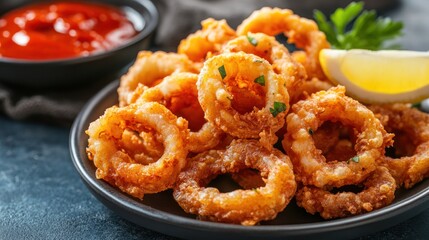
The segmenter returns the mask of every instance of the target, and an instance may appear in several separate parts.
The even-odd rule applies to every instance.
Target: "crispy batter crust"
[[[261,221],[275,218],[278,212],[282,211],[290,201],[296,190],[296,184],[291,163],[286,155],[277,150],[269,151],[262,146],[258,141],[252,140],[234,140],[226,150],[213,150],[200,154],[189,160],[188,166],[180,175],[176,186],[173,195],[176,200],[185,211],[190,213],[197,214],[200,219],[222,222],[233,223],[238,223],[244,225],[253,225]],[[206,186],[211,180],[220,174],[237,172],[246,168],[251,168],[259,170],[265,182],[265,186],[250,190],[237,190],[225,193],[220,193],[218,189]]]
[[[127,193],[135,197],[142,199],[145,193],[156,193],[172,187],[179,173],[186,164],[186,159],[187,151],[184,145],[184,132],[187,127],[183,119],[178,118],[162,105],[155,103],[146,103],[138,105],[132,105],[123,108],[113,107],[106,110],[104,115],[95,121],[91,123],[87,132],[89,136],[87,152],[90,160],[92,160],[97,168],[95,176],[99,179],[103,179]],[[164,152],[157,161],[152,162],[148,164],[144,164],[137,162],[133,155],[125,151],[123,137],[123,135],[126,130],[137,132],[154,131],[161,136],[164,147]]]
[[[394,105],[375,106],[370,106],[370,109],[379,116],[388,132],[395,133],[394,140],[398,142],[397,150],[398,158],[385,156],[383,163],[389,169],[396,180],[398,185],[406,188],[410,188],[417,183],[421,181],[429,176],[429,115],[404,104],[392,104]]]
[[[300,17],[288,9],[284,9],[264,7],[262,9],[255,11],[237,27],[237,35],[245,35],[250,32],[255,33],[264,33],[273,36],[282,33],[287,37],[289,43],[294,43],[297,48],[304,49],[305,55],[298,52],[297,57],[294,58],[303,64],[307,72],[309,78],[327,79],[321,68],[319,60],[319,52],[325,48],[331,48],[324,33],[319,30],[317,24],[312,20]]]
[[[319,213],[325,219],[337,218],[360,214],[384,207],[392,202],[395,196],[396,184],[394,179],[389,172],[387,168],[383,167],[377,167],[363,183],[365,189],[358,193],[348,192],[340,192],[335,194],[323,189],[309,186],[305,186],[297,191],[296,200],[298,205],[306,209],[307,212],[312,214]]]
[[[357,101],[345,96],[345,87],[339,86],[326,91],[322,91],[312,95],[309,99],[301,101],[294,105],[292,111],[287,117],[287,132],[283,141],[283,146],[294,164],[298,180],[305,185],[312,185],[318,187],[332,186],[339,187],[352,184],[357,184],[363,181],[377,166],[377,161],[384,155],[385,147],[391,144],[392,135],[387,134],[379,120],[375,117],[373,113]],[[316,131],[322,123],[329,120],[332,121],[339,121],[346,126],[354,127],[358,132],[355,146],[357,161],[333,161],[327,162],[325,157],[321,154],[321,150],[316,148],[310,129]]]

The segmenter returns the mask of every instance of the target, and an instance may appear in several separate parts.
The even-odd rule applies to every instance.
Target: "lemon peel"
[[[364,103],[372,103],[417,102],[429,97],[429,52],[408,51],[396,50],[386,50],[374,51],[354,49],[352,50],[345,50],[325,49],[320,52],[319,58],[322,68],[329,79],[336,84],[340,84],[346,87],[348,95]]]

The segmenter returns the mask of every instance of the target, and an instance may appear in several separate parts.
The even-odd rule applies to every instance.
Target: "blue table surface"
[[[154,239],[158,240],[169,239],[176,239],[138,226],[121,218],[107,208],[94,197],[84,185],[72,163],[68,148],[69,128],[54,126],[38,122],[20,121],[15,121],[0,115],[0,239]],[[402,19],[405,23],[405,35],[401,41],[404,48],[416,50],[427,50],[429,43],[429,4],[421,0],[406,0],[401,8],[387,14],[396,19]],[[362,239],[429,239],[429,209],[389,229],[359,238]]]

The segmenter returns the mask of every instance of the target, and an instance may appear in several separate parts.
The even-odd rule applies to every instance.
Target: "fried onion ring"
[[[97,168],[95,176],[99,179],[103,179],[112,185],[133,196],[140,199],[147,193],[156,193],[172,187],[179,173],[185,165],[187,152],[184,141],[186,123],[182,118],[178,118],[162,105],[157,103],[146,103],[138,105],[130,105],[126,107],[120,108],[114,106],[106,110],[103,116],[91,123],[86,132],[89,136],[87,152],[89,157],[94,163]],[[136,161],[130,153],[126,152],[123,146],[123,135],[125,131],[143,132],[154,131],[162,137],[164,148],[164,154],[156,161],[146,165]]]
[[[379,120],[375,117],[373,113],[357,101],[345,96],[345,89],[342,85],[326,91],[321,91],[312,95],[309,99],[298,102],[292,106],[292,111],[287,117],[287,132],[283,141],[283,146],[293,162],[297,175],[297,179],[305,185],[313,185],[320,188],[332,186],[337,187],[359,183],[363,181],[377,166],[377,160],[381,158],[385,152],[385,147],[391,145],[392,134],[387,134]],[[317,149],[312,136],[312,132],[316,131],[325,121],[339,121],[345,126],[355,128],[358,132],[355,145],[356,155],[353,161],[333,161],[327,162],[325,157],[321,154],[321,150]]]
[[[236,137],[243,138],[257,138],[264,136],[269,139],[273,136],[276,138],[274,133],[284,125],[284,119],[289,107],[289,96],[285,84],[285,78],[275,73],[269,63],[265,60],[252,54],[241,53],[223,53],[207,60],[199,75],[197,83],[199,101],[205,113],[205,118],[227,133]],[[261,84],[256,82],[258,78],[263,78],[265,83]],[[276,107],[281,106],[281,111],[274,112]]]
[[[218,145],[222,138],[223,132],[210,122],[205,121],[204,117],[204,113],[199,104],[198,99],[198,94],[196,84],[198,78],[198,74],[182,72],[183,73],[175,73],[167,77],[159,84],[143,92],[143,93],[136,103],[145,102],[157,102],[162,104],[175,114],[186,119],[188,122],[189,132],[187,140],[187,146],[189,151],[194,152],[202,152],[213,148]]]
[[[376,168],[363,183],[364,188],[360,193],[346,192],[332,193],[329,191],[315,187],[304,186],[303,188],[298,190],[296,194],[296,199],[298,206],[305,208],[308,213],[313,214],[317,212],[325,219],[337,218],[360,214],[384,207],[392,202],[395,196],[396,184],[394,179],[389,172],[387,168],[381,166]]]
[[[398,186],[403,186],[408,189],[425,178],[429,177],[429,115],[418,110],[410,107],[404,104],[392,104],[394,105],[376,106],[370,106],[371,111],[382,117],[386,117],[385,121],[382,121],[387,131],[395,134],[394,141],[400,143],[393,146],[397,148],[396,157],[390,157],[386,156],[382,164],[388,167],[397,182]],[[405,135],[406,139],[399,139]],[[401,147],[405,150],[399,151]]]
[[[226,150],[212,150],[198,155],[191,159],[185,169],[179,176],[178,181],[173,193],[174,198],[186,212],[198,215],[200,219],[214,221],[247,225],[253,225],[261,221],[268,220],[275,218],[278,212],[282,211],[290,201],[296,190],[296,185],[291,163],[288,157],[276,149],[269,151],[262,146],[257,140],[234,140]],[[236,172],[246,168],[251,168],[259,170],[266,185],[252,190],[244,190],[240,189],[230,192],[224,193],[220,193],[218,189],[211,187],[206,187],[208,183],[218,175],[226,173]]]
[[[177,51],[178,53],[187,55],[191,60],[197,62],[201,62],[205,60],[207,56],[218,52],[221,48],[222,44],[236,37],[235,31],[229,26],[225,20],[216,21],[212,18],[209,18],[201,22],[202,29],[194,33],[189,35],[187,38],[182,40],[179,45]]]
[[[273,36],[282,33],[288,38],[288,43],[294,43],[297,48],[304,49],[306,56],[303,58],[301,54],[297,59],[302,59],[305,61],[301,62],[304,66],[310,79],[314,77],[321,79],[326,79],[319,61],[319,53],[322,49],[331,48],[324,33],[319,30],[317,25],[314,21],[300,17],[288,9],[284,9],[264,7],[264,8],[254,12],[237,27],[237,35],[246,35],[250,32],[256,33],[259,32]]]
[[[192,72],[197,73],[198,71],[194,63],[188,59],[185,55],[173,53],[168,53],[159,51],[154,53],[147,51],[139,52],[135,63],[131,66],[126,74],[122,76],[118,90],[119,98],[119,106],[125,106],[135,102],[142,93],[146,87],[151,87],[162,81],[162,79],[176,72]]]

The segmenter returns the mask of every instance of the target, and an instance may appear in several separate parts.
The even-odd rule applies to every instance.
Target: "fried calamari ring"
[[[331,48],[324,33],[319,30],[317,25],[314,21],[300,17],[288,9],[284,9],[264,7],[264,8],[254,12],[237,27],[237,35],[246,35],[250,32],[256,33],[259,32],[273,36],[282,33],[288,38],[288,43],[294,43],[297,48],[304,49],[306,55],[304,59],[301,55],[298,59],[303,59],[302,63],[307,71],[308,77],[311,78],[316,77],[320,79],[326,79],[319,61],[319,53],[322,49]]]
[[[326,91],[321,91],[314,94],[308,99],[298,102],[292,106],[292,111],[287,117],[287,132],[283,141],[283,146],[294,164],[297,175],[297,179],[305,185],[313,185],[317,187],[327,187],[331,186],[338,187],[359,183],[363,181],[377,166],[377,160],[383,156],[385,151],[385,147],[391,145],[392,134],[387,134],[379,120],[375,117],[373,113],[357,101],[345,96],[345,89],[342,85]],[[343,162],[339,161],[333,161],[327,162],[326,159],[316,147],[311,133],[317,130],[325,121],[339,121],[345,126],[355,128],[357,131],[356,143],[354,144],[357,155],[350,161]]]
[[[186,212],[198,215],[200,219],[214,221],[247,225],[253,225],[261,221],[268,220],[275,218],[278,212],[282,211],[290,201],[296,190],[296,185],[291,163],[288,157],[276,149],[269,151],[265,148],[256,140],[234,140],[226,150],[212,150],[198,155],[191,159],[185,169],[179,176],[173,195],[175,199]],[[218,175],[227,173],[231,173],[248,168],[252,168],[260,171],[266,186],[250,190],[243,190],[241,189],[225,193],[220,193],[218,189],[211,187],[206,187],[208,183]]]
[[[370,106],[371,110],[378,115],[385,117],[384,126],[387,131],[395,134],[394,143],[397,157],[390,157],[386,156],[383,165],[387,166],[396,180],[398,185],[406,188],[410,188],[417,183],[421,181],[425,178],[429,177],[429,115],[418,110],[410,107],[404,104],[392,104],[394,105],[376,106]]]
[[[135,102],[142,93],[146,87],[151,87],[162,81],[162,79],[176,72],[198,72],[194,63],[188,59],[185,55],[173,53],[168,53],[159,51],[154,53],[147,51],[139,52],[135,63],[131,66],[126,74],[122,76],[118,90],[119,98],[119,106],[125,106]]]
[[[211,18],[209,18],[201,22],[202,29],[190,35],[185,39],[180,42],[177,52],[181,54],[185,54],[193,61],[197,62],[201,62],[205,60],[207,56],[218,52],[221,48],[222,44],[236,37],[235,31],[229,26],[225,20],[217,21]]]
[[[248,33],[247,36],[240,36],[226,43],[222,48],[222,52],[240,52],[240,51],[253,54],[265,59],[273,66],[274,71],[278,74],[282,74],[286,79],[286,85],[289,95],[293,96],[303,80],[307,78],[305,70],[301,64],[294,61],[290,55],[289,52],[285,46],[276,41],[274,37],[261,33]]]
[[[185,165],[187,152],[184,141],[185,135],[186,123],[182,118],[178,118],[162,105],[157,103],[146,103],[138,105],[131,105],[123,108],[113,107],[106,110],[103,116],[90,124],[89,128],[86,132],[89,136],[87,152],[89,159],[93,160],[96,167],[96,178],[103,179],[112,185],[116,186],[123,191],[137,198],[142,199],[145,193],[156,193],[172,187],[179,173]],[[164,151],[163,155],[156,161],[147,165],[142,164],[138,162],[124,149],[122,139],[125,131],[146,132],[154,131],[162,136]]]
[[[298,206],[305,208],[308,213],[313,214],[317,212],[325,219],[337,218],[360,214],[384,207],[392,202],[395,196],[396,184],[394,179],[390,174],[387,168],[381,166],[376,168],[363,183],[364,188],[360,193],[348,192],[333,193],[319,188],[306,186],[298,190],[296,195],[296,199]]]
[[[241,53],[225,53],[212,57],[206,61],[202,70],[201,70],[197,84],[199,101],[205,113],[205,118],[227,133],[236,137],[243,138],[260,138],[270,139],[269,142],[274,143],[271,138],[284,125],[284,118],[288,110],[289,96],[285,84],[285,78],[275,73],[274,72],[271,65],[265,60],[252,54]]]
[[[198,74],[182,72],[183,73],[175,73],[167,77],[159,84],[144,91],[140,98],[137,101],[137,103],[144,102],[157,102],[162,104],[165,106],[176,115],[184,118],[188,121],[189,133],[187,139],[187,146],[189,151],[194,152],[202,152],[213,148],[218,145],[223,135],[223,132],[212,124],[204,119],[204,113],[198,101],[198,94],[196,84],[198,78]]]

